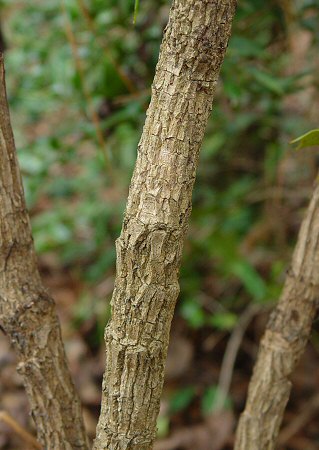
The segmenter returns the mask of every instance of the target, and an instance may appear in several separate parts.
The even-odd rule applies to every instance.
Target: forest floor
[[[257,344],[264,329],[268,313],[261,311],[254,316],[241,340],[234,370],[231,377],[230,396],[232,403],[226,410],[203,417],[200,401],[204,390],[213,383],[218,383],[221,366],[230,337],[227,332],[213,332],[211,328],[202,328],[198,331],[191,331],[181,318],[177,316],[173,323],[171,340],[166,373],[166,379],[161,407],[160,432],[162,436],[155,445],[155,450],[227,450],[232,448],[234,440],[234,429],[240,412],[243,408],[250,375],[257,350]],[[99,412],[101,383],[104,363],[104,349],[92,346],[90,334],[95,325],[87,321],[79,328],[72,326],[72,309],[75,305],[80,287],[75,283],[70,273],[51,268],[47,264],[42,269],[44,281],[56,299],[58,311],[61,320],[67,355],[71,371],[82,401],[85,421],[90,438],[93,439]],[[319,344],[318,336],[315,331],[292,381],[293,385],[292,394],[286,411],[278,446],[278,450],[314,450],[319,448],[319,366],[318,362]],[[1,410],[7,412],[19,424],[31,433],[35,434],[26,396],[19,376],[16,372],[16,359],[6,336],[0,333],[0,378]],[[24,450],[31,449],[23,438],[9,426],[0,420],[0,448],[8,450]],[[164,421],[170,407],[169,398],[177,387],[185,391],[191,386],[192,394],[185,405],[185,396],[180,398],[181,406],[175,400],[175,412],[171,410],[169,422]]]

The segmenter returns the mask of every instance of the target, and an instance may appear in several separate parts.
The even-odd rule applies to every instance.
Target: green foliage
[[[243,285],[247,291],[252,297],[253,299],[257,300],[261,300],[265,298],[266,292],[266,285],[264,281],[257,272],[252,265],[243,260],[239,260],[233,263],[232,269],[234,274],[242,281]]]
[[[185,409],[191,402],[194,398],[195,394],[195,389],[193,386],[189,386],[175,392],[173,396],[171,397],[170,402],[170,413],[173,414]]]
[[[319,129],[314,129],[291,141],[291,144],[298,144],[297,146],[297,150],[313,146],[318,146],[319,144]]]
[[[228,312],[216,312],[209,318],[208,323],[214,327],[215,328],[221,330],[231,330],[236,325],[237,321],[237,317],[234,313]]]
[[[136,24],[137,18],[139,7],[139,0],[135,0],[134,8],[134,12],[133,21],[134,25]]]
[[[169,417],[166,415],[159,415],[157,419],[157,437],[160,438],[166,437],[169,431]]]
[[[206,320],[206,316],[201,306],[196,300],[192,299],[185,299],[182,304],[181,307],[180,312],[182,316],[188,323],[191,327],[196,329],[201,327],[205,324]]]
[[[216,411],[220,406],[219,401],[221,393],[220,392],[218,386],[212,385],[206,389],[203,395],[201,403],[201,407],[203,415],[208,415]],[[230,409],[232,404],[231,405],[231,400],[227,397],[223,406],[223,408],[228,409]]]
[[[132,2],[110,0],[88,2],[84,12],[77,0],[67,0],[64,11],[54,0],[28,3],[17,10],[10,1],[4,2],[10,13],[5,29],[10,48],[6,55],[10,98],[27,198],[33,217],[35,240],[39,252],[56,251],[64,264],[76,266],[85,280],[92,285],[102,280],[109,271],[113,271],[115,262],[114,241],[119,232],[126,190],[135,160],[137,143],[140,135],[162,32],[167,17],[168,5],[167,1],[135,3],[135,17],[138,9],[139,22],[132,26]],[[283,15],[276,5],[250,0],[240,3],[227,58],[222,70],[221,88],[204,143],[195,194],[192,226],[181,274],[182,299],[180,313],[194,329],[206,326],[229,329],[235,324],[236,310],[245,302],[275,300],[274,293],[278,291],[278,274],[272,275],[272,266],[263,271],[240,252],[241,243],[263,216],[262,204],[247,201],[251,193],[265,188],[265,183],[272,183],[285,149],[279,134],[295,132],[295,126],[290,117],[281,113],[284,97],[300,89],[307,70],[303,68],[292,76],[286,76],[285,69],[287,62],[283,51],[274,49],[273,43],[284,38],[286,32]],[[215,293],[205,292],[206,296],[217,296],[223,291],[225,310],[212,314],[206,302],[200,299],[202,286],[214,273],[218,275],[218,285]],[[101,129],[105,137],[105,149],[116,172],[116,186],[111,186],[110,176],[104,165],[96,135],[96,130],[90,111],[98,110]],[[67,32],[68,22],[72,28],[76,45],[76,58]],[[251,170],[244,170],[235,164],[238,158],[255,167]],[[36,133],[27,132],[36,125],[41,129]],[[39,201],[45,206],[38,210]]]

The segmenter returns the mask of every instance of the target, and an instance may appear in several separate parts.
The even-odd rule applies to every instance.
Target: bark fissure
[[[297,244],[292,260],[291,268],[287,272],[285,284],[278,304],[269,319],[265,333],[261,342],[257,360],[249,387],[245,410],[242,414],[239,423],[236,436],[235,450],[253,450],[257,449],[274,450],[285,408],[288,401],[291,389],[291,383],[290,379],[309,339],[312,324],[318,307],[319,291],[319,186],[316,186],[307,212],[299,233]]]
[[[39,441],[49,450],[89,449],[81,415],[81,407],[68,370],[61,335],[60,326],[56,315],[54,302],[43,286],[39,275],[29,219],[25,203],[23,189],[18,165],[6,96],[3,59],[0,53],[0,322],[1,328],[10,338],[19,360],[17,369],[22,377],[30,403],[32,415],[36,424]]]
[[[200,148],[208,118],[211,110],[214,91],[230,34],[236,1],[200,0],[175,0],[172,5],[169,22],[165,31],[152,89],[152,96],[138,150],[137,160],[131,183],[121,235],[116,243],[117,255],[117,273],[112,301],[112,317],[105,331],[106,351],[106,368],[103,382],[102,405],[94,450],[151,450],[154,440],[171,322],[179,290],[178,278],[183,244],[191,211],[191,198]]]

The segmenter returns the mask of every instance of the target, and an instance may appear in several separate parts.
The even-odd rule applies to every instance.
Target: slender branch
[[[31,406],[32,415],[36,424],[39,442],[49,449],[67,450],[74,448],[86,450],[88,446],[82,419],[80,402],[74,388],[67,365],[65,353],[61,337],[60,325],[56,315],[54,302],[43,286],[39,275],[28,213],[26,208],[20,172],[18,165],[6,94],[3,54],[0,54],[0,326],[10,338],[19,359],[18,370],[22,377]]]
[[[226,398],[227,398],[231,383],[235,363],[238,351],[246,330],[253,317],[260,311],[261,307],[258,305],[252,304],[254,305],[249,305],[240,318],[229,339],[223,359],[220,372],[218,386],[216,404],[216,411],[224,408]]]
[[[319,405],[319,394],[316,394],[313,398],[306,402],[304,407],[296,417],[280,432],[279,439],[279,444],[282,446],[286,444],[291,438],[301,430],[304,429],[305,425],[310,422],[314,415],[318,415]]]
[[[149,450],[153,448],[163,382],[170,327],[179,290],[178,278],[184,239],[188,228],[188,221],[191,211],[191,200],[200,148],[212,107],[213,96],[230,35],[236,0],[174,0],[162,44],[152,90],[152,97],[138,150],[138,156],[132,180],[121,234],[117,242],[117,273],[112,300],[112,317],[105,331],[106,351],[106,368],[104,376],[101,413],[94,445],[94,450]]]
[[[67,11],[65,4],[65,0],[62,0],[61,4],[65,19],[65,33],[70,45],[75,66],[77,72],[80,80],[83,95],[85,99],[90,117],[94,126],[97,140],[100,150],[102,153],[103,157],[111,178],[114,182],[114,176],[111,163],[110,162],[110,156],[106,148],[106,144],[100,122],[99,118],[94,105],[89,91],[86,84],[85,78],[85,74],[80,56],[79,57],[77,42],[73,31],[72,24]]]
[[[31,434],[26,430],[19,424],[5,411],[0,411],[0,420],[1,420],[14,430],[15,433],[24,441],[30,445],[34,448],[41,450],[42,450],[42,447],[39,442],[35,439],[33,435]]]
[[[254,450],[258,449],[269,450],[275,449],[278,434],[285,408],[289,398],[291,387],[290,379],[303,353],[311,332],[311,326],[316,312],[319,292],[319,187],[318,184],[315,189],[298,237],[297,245],[293,255],[291,266],[287,273],[285,284],[277,307],[271,315],[263,338],[261,342],[257,360],[249,387],[247,401],[245,409],[241,416],[237,430],[235,446],[235,450]]]

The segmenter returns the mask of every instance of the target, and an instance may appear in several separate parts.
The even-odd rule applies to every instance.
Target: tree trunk
[[[199,152],[205,129],[212,105],[214,91],[230,34],[236,0],[174,0],[164,36],[152,89],[152,97],[138,151],[138,156],[132,180],[121,234],[117,242],[117,274],[112,301],[112,317],[105,331],[106,350],[106,369],[104,374],[101,412],[94,446],[94,450],[150,450],[154,443],[168,344],[170,327],[179,290],[178,277],[183,244],[191,208],[191,198]]]
[[[18,372],[22,375],[40,441],[48,450],[59,450],[88,449],[88,444],[82,420],[80,402],[75,392],[67,366],[61,335],[60,326],[56,315],[54,302],[41,283],[36,260],[28,214],[26,208],[23,189],[18,165],[6,96],[3,57],[0,53],[0,326],[10,338],[19,358]]]
[[[283,291],[277,307],[270,317],[259,351],[252,378],[250,382],[247,401],[245,409],[241,416],[236,435],[235,450],[275,450],[276,442],[284,411],[289,398],[291,387],[290,378],[303,353],[311,332],[311,327],[316,311],[319,293],[319,185],[315,190],[305,218],[300,230],[296,248],[292,260],[291,268],[288,270]]]

